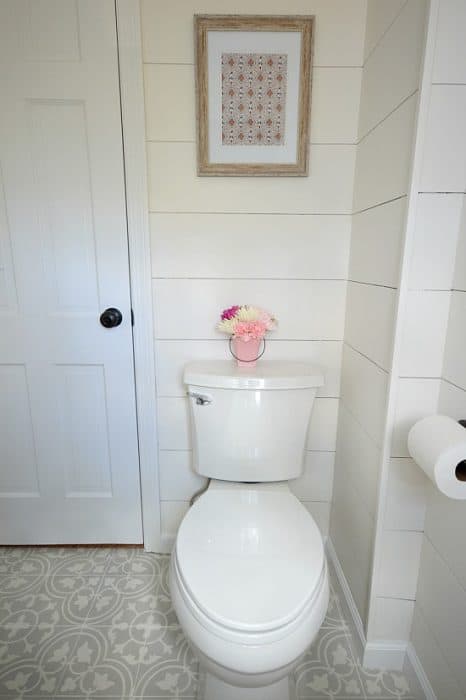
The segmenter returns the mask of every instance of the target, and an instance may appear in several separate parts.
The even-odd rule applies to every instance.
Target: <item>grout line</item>
[[[348,405],[342,398],[341,403],[345,410],[349,413],[351,417],[357,424],[366,437],[379,453],[381,449],[381,447],[372,436],[368,433],[367,429],[363,426],[358,417],[356,416]]]
[[[193,139],[152,139],[146,138],[145,141],[146,144],[190,144],[194,145],[198,142]],[[357,140],[349,141],[315,141],[311,140],[307,142],[310,146],[352,146],[356,147],[358,144]]]
[[[303,343],[315,342],[334,343],[342,343],[343,339],[338,340],[330,339],[315,341],[311,341],[304,339],[298,339],[291,342]],[[194,342],[204,342],[203,339],[199,339],[194,339],[158,339],[158,342],[184,342],[187,340]],[[267,344],[273,343],[277,343],[290,342],[288,339],[267,338]],[[222,338],[210,338],[209,341],[215,341],[219,343],[224,343],[226,339]]]
[[[356,143],[358,147],[362,142],[391,116],[409,100],[419,91],[417,87],[415,90],[406,97],[394,108],[389,112],[378,122],[365,133]]]
[[[442,645],[436,635],[435,624],[433,627],[430,620],[425,614],[423,605],[416,599],[416,605],[419,606],[419,611],[421,615],[423,622],[435,643],[445,664],[445,666],[449,669],[451,676],[454,681],[456,685],[459,685],[449,661],[449,657],[446,656]]]
[[[338,217],[342,216],[351,218],[352,214],[351,212],[337,212],[333,213],[325,212],[281,212],[259,211],[239,211],[235,210],[229,211],[224,211],[182,210],[149,210],[149,214],[159,215],[159,214],[182,215],[210,215],[214,216],[223,215],[248,216],[302,216],[306,217],[323,216],[329,216]]]
[[[455,290],[451,288],[439,288],[419,287],[409,287],[409,292],[434,292],[449,293],[457,290]]]
[[[404,199],[408,196],[406,194],[402,194],[392,198],[375,204],[353,212],[352,216],[359,214],[364,213],[373,209],[389,204],[402,199]]]
[[[156,398],[159,399],[180,399],[188,402],[188,395],[162,395],[158,394]],[[319,401],[328,400],[337,401],[342,397],[336,396],[321,396],[317,395],[313,401]],[[180,448],[184,451],[190,451],[192,448]],[[329,451],[330,452],[334,452],[334,450],[320,450],[325,452]],[[166,448],[167,450],[171,450],[173,448]]]
[[[453,190],[443,191],[424,190],[420,190],[419,189],[418,194],[442,195],[451,195],[449,194],[456,195],[462,195],[466,194],[466,190],[460,191]]]
[[[347,281],[352,283],[366,286],[384,288],[386,289],[397,290],[397,287],[382,284],[378,283],[368,282],[357,280],[352,279],[348,278]]]
[[[367,63],[367,62],[372,55],[375,51],[380,45],[383,39],[388,33],[391,28],[397,20],[398,18],[404,10],[408,3],[408,0],[405,1],[395,16],[392,21],[385,29],[381,35],[376,43],[364,59],[363,62],[363,69]]]
[[[179,399],[188,400],[186,394],[158,394],[156,398],[159,399]],[[324,396],[317,394],[314,400],[314,402],[317,400],[339,400],[341,396],[329,395],[324,395]],[[334,452],[334,450],[310,450],[313,451],[330,452]],[[175,451],[170,448],[166,448],[170,451]]]
[[[254,277],[234,277],[228,276],[216,277],[202,276],[188,277],[156,276],[151,279],[160,280],[165,280],[182,281],[186,280],[201,281],[284,281],[291,282],[295,281],[300,282],[342,282],[346,283],[348,280],[342,277],[331,278],[331,277]]]
[[[336,342],[340,343],[345,341],[341,338],[291,338],[275,339],[269,342]],[[188,337],[159,337],[155,336],[155,341],[209,341],[216,340],[220,341],[225,342],[225,340],[220,338],[212,337],[194,337],[196,338]]]
[[[431,85],[436,86],[449,86],[466,87],[466,83],[462,82],[432,82]]]
[[[195,63],[191,61],[183,61],[179,62],[175,61],[162,61],[164,60],[155,61],[143,60],[143,66],[147,65],[168,66],[190,66],[195,67]],[[363,65],[355,65],[351,64],[345,65],[339,65],[317,64],[312,64],[312,69],[318,68],[319,69],[357,69],[361,70],[363,67]]]
[[[465,594],[466,594],[466,586],[462,582],[457,574],[448,562],[444,557],[438,547],[434,544],[426,531],[422,533],[426,539],[437,555],[441,560],[451,575],[455,580]]]
[[[419,380],[431,380],[438,381],[443,380],[441,376],[417,376],[402,374],[398,375],[400,379]]]
[[[415,534],[424,535],[424,530],[408,528],[396,528],[390,527],[392,528],[384,528],[384,532],[412,533]],[[390,596],[386,596],[384,597],[388,597]]]
[[[440,380],[443,381],[448,384],[461,391],[466,392],[466,387],[462,387],[459,385],[444,377],[440,377]]]
[[[356,352],[370,362],[375,366],[386,374],[388,375],[390,374],[389,370],[386,369],[380,365],[374,360],[352,345],[346,340],[344,340],[344,344],[348,346],[350,348],[355,352]]]
[[[192,452],[192,448],[190,449],[180,449],[164,448],[160,448],[159,451],[162,452]],[[331,454],[335,454],[335,450],[321,450],[305,449],[306,454],[307,453],[314,453]]]

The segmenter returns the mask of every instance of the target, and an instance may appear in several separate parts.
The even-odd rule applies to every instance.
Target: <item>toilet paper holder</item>
[[[456,478],[460,481],[466,481],[466,460],[462,460],[462,461],[458,463],[455,470],[455,474]],[[466,429],[466,419],[461,419],[457,421],[462,427]]]

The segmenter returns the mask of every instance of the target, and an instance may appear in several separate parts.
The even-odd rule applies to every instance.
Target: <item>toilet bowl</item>
[[[303,469],[304,450],[310,414],[317,389],[324,382],[319,368],[299,363],[264,362],[256,368],[238,368],[230,362],[191,363],[185,369],[184,378],[189,398],[195,472],[210,478],[208,489],[196,501],[185,516],[179,528],[170,563],[170,592],[179,622],[200,663],[199,700],[292,700],[296,698],[293,670],[317,634],[327,610],[329,594],[328,577],[322,537],[313,518],[290,490],[288,480],[299,476]]]
[[[328,580],[322,538],[313,518],[290,491],[286,483],[258,484],[241,484],[213,481],[206,492],[189,511],[180,527],[171,560],[170,586],[173,603],[183,629],[201,663],[202,673],[199,696],[202,700],[247,699],[287,700],[293,696],[292,670],[320,629],[328,604]]]

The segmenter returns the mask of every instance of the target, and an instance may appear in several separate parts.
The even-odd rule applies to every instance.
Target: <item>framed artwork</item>
[[[308,144],[311,83],[311,67],[314,18],[306,16],[201,15],[195,15],[198,148],[198,174],[205,176],[306,176],[308,172]]]

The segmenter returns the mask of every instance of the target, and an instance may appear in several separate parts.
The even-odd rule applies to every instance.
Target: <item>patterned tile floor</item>
[[[65,698],[72,700],[87,698],[115,698],[128,700],[135,698],[194,698],[196,694],[197,664],[179,627],[169,597],[167,576],[169,557],[149,554],[139,549],[111,548],[0,548],[0,698]],[[406,676],[400,673],[363,670],[355,652],[349,625],[343,615],[337,585],[332,576],[332,592],[329,611],[318,637],[297,668],[297,687],[300,700],[323,698],[396,698],[419,698],[410,687]]]

